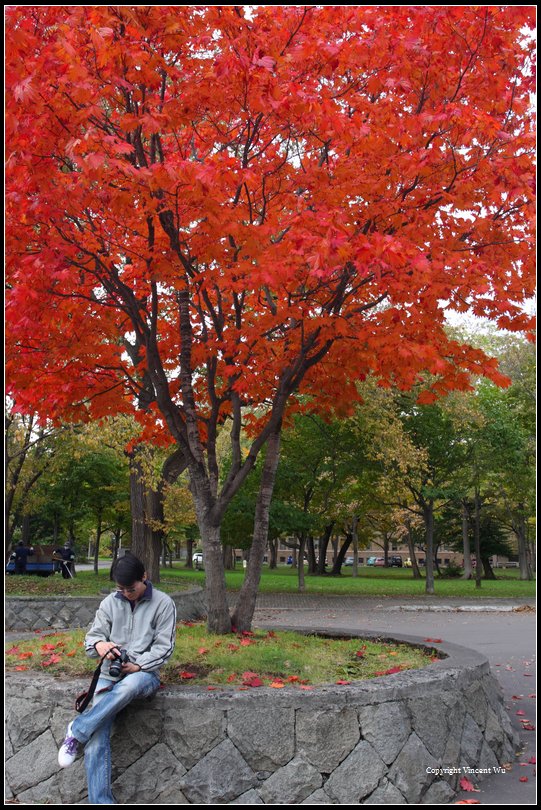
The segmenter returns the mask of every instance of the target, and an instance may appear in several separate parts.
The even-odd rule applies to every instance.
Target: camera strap
[[[91,701],[95,693],[96,688],[101,672],[101,667],[103,662],[106,657],[107,653],[101,659],[92,677],[89,690],[80,694],[76,699],[75,704],[75,708],[77,712],[82,713],[87,707]]]

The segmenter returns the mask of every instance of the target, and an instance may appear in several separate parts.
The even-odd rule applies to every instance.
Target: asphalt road
[[[408,609],[403,611],[395,600],[364,600],[356,597],[330,598],[302,596],[285,598],[268,596],[258,600],[255,622],[258,626],[286,625],[292,628],[299,626],[351,627],[351,629],[401,633],[426,637],[436,637],[474,649],[486,655],[492,670],[502,686],[512,724],[520,736],[522,745],[514,763],[506,773],[490,776],[480,783],[480,792],[463,792],[453,801],[476,799],[482,804],[513,805],[536,804],[536,765],[527,763],[535,754],[535,730],[524,730],[521,720],[528,720],[536,727],[535,671],[536,629],[535,612],[525,599],[519,601],[490,599],[467,603],[450,600],[437,600],[428,611],[421,601],[408,603]]]

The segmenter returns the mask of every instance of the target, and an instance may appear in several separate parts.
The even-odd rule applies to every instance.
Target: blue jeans
[[[160,683],[158,674],[139,671],[126,676],[116,683],[102,677],[98,680],[92,706],[76,717],[72,724],[72,736],[85,745],[85,766],[87,774],[89,804],[117,804],[111,789],[111,748],[110,739],[113,722],[117,713],[135,699],[149,697],[158,690]],[[99,694],[100,689],[108,689]]]

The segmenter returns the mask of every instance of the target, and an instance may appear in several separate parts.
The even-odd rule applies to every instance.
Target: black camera
[[[115,659],[111,663],[109,669],[109,673],[111,677],[119,677],[122,673],[122,664],[127,663],[130,661],[128,653],[125,649],[121,649],[117,652],[114,648],[110,651],[115,655]]]

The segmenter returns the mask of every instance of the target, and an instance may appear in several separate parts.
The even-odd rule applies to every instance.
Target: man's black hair
[[[136,557],[130,553],[118,559],[115,563],[112,570],[112,579],[120,585],[128,586],[138,581],[143,581],[145,572],[145,565]]]

